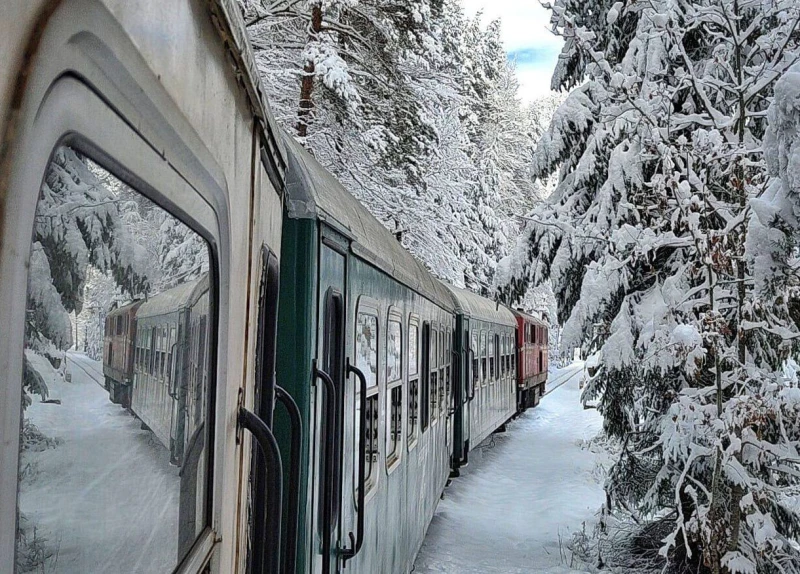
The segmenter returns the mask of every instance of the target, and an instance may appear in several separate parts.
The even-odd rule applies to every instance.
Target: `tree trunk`
[[[299,137],[306,137],[310,113],[314,106],[312,98],[314,83],[314,79],[315,65],[313,61],[306,61],[304,64],[304,73],[302,78],[298,114],[298,120],[296,128]],[[312,13],[309,31],[309,43],[318,41],[322,23],[322,12],[321,3],[317,3],[312,8]]]

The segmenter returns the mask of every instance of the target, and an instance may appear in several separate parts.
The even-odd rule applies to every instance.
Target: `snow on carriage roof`
[[[141,305],[137,313],[137,319],[168,314],[187,307],[195,303],[198,298],[204,293],[208,291],[209,285],[208,274],[204,274],[201,278],[191,281],[189,281],[155,295]]]
[[[497,324],[516,327],[516,321],[512,311],[503,305],[464,289],[443,283],[451,293],[455,304],[456,312],[463,314],[469,317]]]
[[[135,300],[131,302],[120,306],[115,308],[109,312],[106,316],[107,319],[115,316],[124,314],[133,308],[143,303],[143,300]]]
[[[530,322],[540,326],[548,327],[548,323],[543,319],[535,316],[520,309],[512,309],[512,312],[516,315],[522,317]]]
[[[453,310],[452,297],[442,283],[432,276],[422,263],[413,257],[387,229],[314,158],[289,136],[285,136],[285,144],[287,153],[286,186],[286,203],[289,216],[296,219],[310,219],[317,218],[328,223],[334,228],[350,236],[354,253],[400,282],[423,295],[446,310]]]

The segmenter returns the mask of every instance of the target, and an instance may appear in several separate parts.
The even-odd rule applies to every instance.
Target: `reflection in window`
[[[388,467],[399,459],[400,447],[402,440],[402,417],[403,397],[402,393],[403,389],[401,383],[389,389],[388,395],[389,401],[389,407],[386,412],[389,413],[387,433],[387,450],[386,463]]]
[[[388,324],[387,339],[387,353],[386,357],[387,373],[387,382],[391,382],[397,380],[401,377],[402,373],[401,365],[402,355],[401,351],[402,347],[402,331],[400,322],[395,320],[390,320]]]
[[[438,331],[432,329],[431,334],[430,361],[430,397],[430,412],[431,420],[434,421],[438,419],[438,410],[437,406],[438,398],[438,386],[439,382],[438,371],[438,343],[439,339],[438,335]]]
[[[481,366],[481,376],[482,384],[486,385],[485,384],[487,379],[487,358],[486,354],[487,346],[487,336],[485,331],[482,331],[481,334],[480,346]]]
[[[418,325],[412,323],[409,328],[409,359],[408,363],[409,377],[409,395],[408,418],[408,439],[410,444],[416,438],[418,415],[419,417],[419,380],[418,376],[419,368],[419,355],[418,348],[419,330]]]
[[[171,572],[184,557],[207,522],[206,498],[208,429],[205,420],[209,380],[208,328],[210,317],[207,245],[196,233],[81,154],[65,147],[57,149],[46,173],[36,213],[30,261],[23,385],[23,418],[19,474],[17,564],[18,572]]]
[[[470,349],[472,357],[472,378],[473,392],[474,394],[475,388],[478,384],[480,375],[479,364],[479,358],[478,337],[476,332],[472,332],[471,337],[471,347]]]
[[[390,466],[399,459],[402,430],[403,393],[402,380],[402,330],[400,320],[390,319],[388,323],[387,336],[387,356],[386,360],[387,368],[388,401],[387,416],[387,446],[386,465]]]
[[[356,367],[364,373],[368,388],[377,385],[377,362],[378,358],[377,351],[378,345],[377,316],[370,314],[359,312],[357,317],[356,332]]]
[[[496,338],[494,333],[490,332],[489,335],[488,343],[489,367],[490,379],[493,384],[496,377],[496,354],[495,356],[496,346],[495,348]]]

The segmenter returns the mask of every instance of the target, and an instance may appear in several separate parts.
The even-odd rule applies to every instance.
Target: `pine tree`
[[[620,440],[621,450],[605,488],[620,508],[632,509],[638,520],[669,526],[660,553],[672,570],[705,568],[712,572],[798,572],[800,556],[789,540],[798,534],[800,515],[785,496],[798,490],[795,428],[796,402],[785,394],[790,384],[783,367],[796,341],[788,325],[786,305],[767,308],[752,289],[755,266],[748,266],[745,249],[760,195],[769,185],[762,155],[766,113],[776,81],[797,58],[799,9],[792,1],[751,2],[743,0],[590,2],[563,0],[554,4],[552,26],[566,41],[553,78],[554,88],[575,88],[556,113],[533,158],[536,175],[543,178],[557,171],[560,180],[550,201],[535,211],[499,291],[507,298],[519,297],[530,284],[552,280],[564,329],[564,348],[583,346],[597,367],[584,392],[584,401],[598,400],[608,434]]]
[[[302,3],[245,2],[246,16],[262,74],[277,120],[298,137],[320,162],[438,276],[477,291],[489,289],[497,260],[505,253],[508,235],[519,233],[504,206],[527,199],[535,185],[527,175],[526,155],[532,152],[530,120],[516,97],[517,83],[501,46],[498,22],[482,28],[478,19],[468,19],[458,0],[403,2],[380,0],[336,1]]]
[[[120,217],[117,195],[102,183],[98,175],[102,170],[92,168],[90,162],[70,148],[62,147],[56,150],[45,177],[36,214],[31,255],[27,331],[28,347],[46,350],[51,345],[63,350],[72,345],[70,313],[81,313],[87,272],[92,267],[109,274],[124,291],[132,294],[144,292],[149,284],[144,269],[145,256],[134,241]]]

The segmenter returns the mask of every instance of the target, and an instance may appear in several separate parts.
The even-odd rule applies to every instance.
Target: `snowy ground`
[[[43,563],[34,568],[36,572],[161,572],[177,562],[177,533],[179,484],[178,469],[170,465],[168,451],[128,412],[109,401],[108,394],[101,385],[103,380],[101,365],[81,354],[69,353],[67,365],[73,380],[68,384],[55,377],[46,377],[51,399],[58,399],[62,404],[42,403],[37,395],[25,414],[45,436],[58,439],[59,445],[44,450],[24,452],[22,461],[23,477],[19,505],[31,533],[35,527]],[[44,359],[29,353],[29,358],[40,372],[55,374]]]
[[[507,433],[494,435],[494,445],[488,440],[470,460],[470,464],[445,492],[445,499],[441,501],[415,565],[414,574],[435,573],[469,574],[518,573],[562,574],[583,571],[573,564],[566,546],[573,532],[580,529],[585,521],[589,532],[604,496],[599,479],[596,455],[582,448],[583,441],[593,438],[601,428],[601,418],[595,410],[583,410],[579,400],[582,363],[551,373],[548,388],[552,390],[539,405],[508,426]]]

